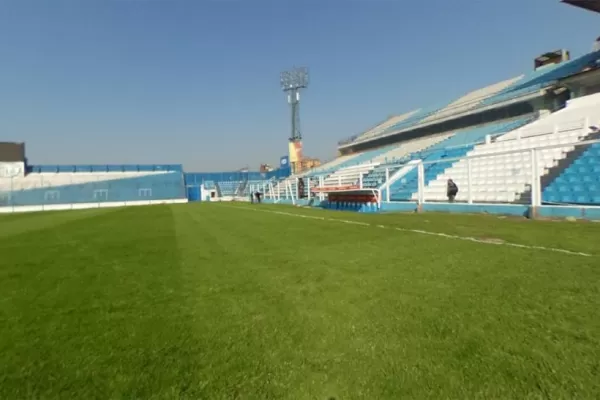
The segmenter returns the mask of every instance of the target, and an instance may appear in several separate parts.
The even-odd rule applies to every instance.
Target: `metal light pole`
[[[302,158],[302,135],[300,125],[300,91],[307,88],[309,83],[309,76],[307,67],[298,67],[281,73],[280,81],[282,90],[287,94],[287,98],[291,108],[291,134],[289,138],[290,145],[289,152],[290,163],[294,174],[298,169],[298,164]]]
[[[291,133],[290,140],[294,141],[301,140],[302,136],[300,126],[299,106],[300,102],[300,90],[308,87],[309,79],[308,69],[305,66],[300,68],[295,68],[281,73],[281,89],[288,94],[288,102],[291,106],[292,116]]]

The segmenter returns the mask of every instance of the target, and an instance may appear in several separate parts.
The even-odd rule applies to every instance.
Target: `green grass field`
[[[0,216],[0,399],[304,399],[593,399],[600,395],[600,223],[538,222],[483,216],[429,214],[419,215],[366,215],[278,206],[239,204],[191,204]],[[409,229],[487,240],[494,244],[414,232]],[[588,253],[592,256],[562,253],[534,246]]]

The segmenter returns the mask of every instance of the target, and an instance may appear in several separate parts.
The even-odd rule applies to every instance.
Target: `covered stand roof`
[[[562,0],[562,2],[567,4],[585,9],[591,11],[595,12],[600,13],[600,0]]]

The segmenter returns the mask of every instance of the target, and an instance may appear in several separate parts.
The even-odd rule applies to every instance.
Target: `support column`
[[[418,194],[417,199],[418,197],[417,208],[417,212],[422,212],[423,210],[424,196],[424,188],[425,184],[424,179],[424,166],[422,161],[420,161],[417,167],[418,177]]]
[[[389,166],[385,171],[385,178],[386,186],[385,184],[386,192],[386,202],[390,202],[390,184],[389,179],[390,181]]]
[[[529,217],[532,219],[536,219],[538,216],[538,208],[541,204],[541,182],[538,169],[537,151],[534,149],[530,149],[531,171],[531,201],[529,213]]]
[[[468,199],[468,204],[473,204],[472,197],[472,160],[471,158],[467,158],[467,177],[468,183],[467,181]]]

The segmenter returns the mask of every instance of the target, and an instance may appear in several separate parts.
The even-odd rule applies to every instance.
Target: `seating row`
[[[533,178],[531,149],[536,149],[537,174],[543,177],[556,173],[558,169],[571,165],[558,179],[552,188],[545,190],[542,198],[545,202],[550,193],[559,191],[556,185],[580,182],[579,179],[592,179],[591,175],[600,170],[598,162],[598,150],[594,147],[590,149],[578,160],[573,160],[577,144],[588,137],[592,133],[588,125],[600,119],[600,114],[596,111],[600,106],[599,94],[569,101],[567,107],[523,127],[509,132],[497,138],[492,143],[480,144],[467,153],[470,159],[462,159],[441,173],[433,180],[427,183],[424,193],[425,199],[433,201],[447,201],[446,185],[448,179],[452,179],[460,189],[455,201],[463,201],[484,202],[503,197],[508,202],[529,201]],[[410,198],[415,200],[418,194],[412,193]],[[497,182],[497,185],[488,186],[490,182]],[[470,196],[466,189],[470,186]],[[469,183],[469,164],[471,169]]]

